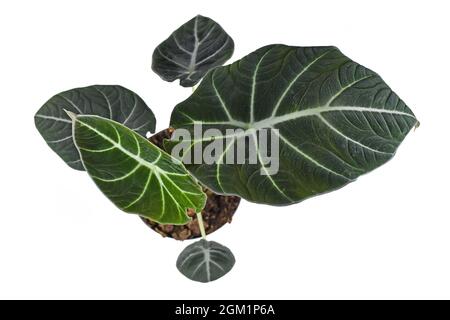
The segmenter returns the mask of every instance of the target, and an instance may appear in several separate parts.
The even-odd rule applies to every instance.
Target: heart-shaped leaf
[[[203,124],[203,129],[212,128],[221,129],[222,135],[214,138],[223,140],[223,151],[214,162],[185,165],[202,183],[217,193],[238,195],[253,202],[281,205],[296,203],[309,197],[337,189],[385,163],[392,158],[397,148],[410,130],[418,123],[413,113],[376,73],[351,60],[334,47],[294,47],[282,45],[271,45],[259,49],[233,64],[212,70],[188,99],[176,106],[171,116],[171,126],[177,129],[185,128],[193,133],[195,124]],[[260,147],[262,129],[268,129],[266,135],[279,142],[279,151],[271,155],[273,161],[278,160],[279,167],[276,173],[268,173],[269,162]],[[244,140],[246,161],[242,164],[227,161],[229,153],[234,153]],[[208,145],[204,139],[195,138],[192,143],[204,151]],[[243,129],[242,133],[226,134],[225,129]],[[251,164],[249,154],[253,151],[255,161]]]
[[[223,276],[231,270],[235,263],[235,258],[231,251],[226,247],[216,242],[202,239],[186,247],[179,256],[176,264],[179,271],[188,278],[195,281],[204,282],[214,281]]]
[[[135,132],[117,122],[96,116],[78,115],[68,112],[73,121],[73,131],[75,144],[79,152],[83,164],[89,174],[99,188],[117,207],[126,212],[137,214],[162,224],[184,224],[190,221],[187,210],[192,209],[199,213],[203,208],[206,201],[206,197],[201,188],[186,170],[183,164],[163,151]]]
[[[59,93],[46,102],[38,111],[35,116],[35,125],[49,146],[54,151],[71,167],[78,170],[84,170],[77,150],[73,142],[72,135],[72,122],[63,110],[68,110],[77,114],[85,114],[96,115],[114,120],[121,123],[134,130],[143,136],[148,132],[154,132],[156,120],[152,112],[141,98],[135,93],[121,86],[115,85],[94,85],[92,86],[78,88]]]
[[[187,22],[175,31],[163,42],[154,50],[152,61],[152,68],[163,80],[171,82],[180,78],[180,85],[186,87],[190,87],[194,85],[211,69],[222,64],[232,56],[234,49],[234,43],[231,37],[212,19],[199,15]]]

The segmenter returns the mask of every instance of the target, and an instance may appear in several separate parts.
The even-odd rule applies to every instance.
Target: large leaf
[[[199,213],[203,208],[206,201],[206,197],[201,188],[185,169],[183,164],[160,149],[141,136],[124,126],[114,121],[96,116],[76,115],[69,112],[73,122],[74,140],[84,166],[89,174],[100,189],[117,207],[126,212],[137,214],[163,224],[184,224],[190,221],[186,210],[192,209]]]
[[[180,78],[180,84],[185,87],[189,87],[194,85],[212,68],[221,65],[232,56],[234,48],[234,43],[231,37],[212,19],[198,15],[184,24],[170,35],[170,36],[155,49],[152,60],[152,68],[163,80],[171,82]]]
[[[235,260],[234,256],[230,250],[224,246],[216,242],[202,239],[186,247],[179,256],[176,264],[179,271],[188,278],[195,281],[204,282],[214,281],[223,276],[231,270],[235,264]]]
[[[152,112],[141,98],[135,93],[123,87],[116,85],[95,85],[91,86],[78,88],[59,93],[46,102],[38,111],[35,116],[35,125],[49,146],[54,151],[71,167],[78,170],[84,170],[72,138],[72,122],[64,111],[67,110],[79,114],[85,114],[96,115],[112,119],[123,124],[139,133],[144,137],[148,131],[153,132],[155,128],[155,118]]]
[[[312,196],[334,190],[343,186],[390,160],[407,133],[418,123],[413,113],[405,104],[386,84],[379,75],[351,60],[334,47],[293,47],[282,45],[272,45],[261,48],[229,66],[217,68],[208,74],[197,89],[188,99],[176,106],[171,116],[171,127],[193,130],[194,123],[203,124],[203,128],[219,128],[224,135],[226,128],[243,128],[246,132],[232,136],[217,162],[212,164],[191,164],[186,167],[203,183],[217,193],[236,194],[250,201],[279,205],[291,204]],[[256,143],[255,137],[267,127],[275,140],[279,138],[279,170],[277,174],[267,175],[267,167],[261,165],[263,157],[258,147],[256,164],[225,164],[228,152],[235,152],[235,147],[243,139],[251,140],[247,144],[246,154]],[[204,149],[208,144],[194,141]]]

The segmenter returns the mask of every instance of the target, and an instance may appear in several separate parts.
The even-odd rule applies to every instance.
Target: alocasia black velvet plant
[[[165,81],[179,79],[182,86],[199,85],[190,97],[176,106],[172,112],[170,127],[194,134],[197,126],[222,132],[209,139],[188,139],[188,148],[177,158],[171,152],[186,141],[174,139],[165,141],[163,150],[150,143],[144,136],[155,129],[155,116],[140,97],[128,89],[115,85],[97,85],[65,91],[53,97],[39,109],[35,117],[36,126],[50,147],[72,168],[87,171],[100,190],[122,211],[136,214],[162,224],[184,224],[190,221],[187,210],[195,210],[203,238],[187,247],[178,258],[177,267],[185,276],[195,281],[208,282],[221,277],[234,267],[235,258],[229,249],[213,241],[207,241],[201,213],[207,199],[202,186],[222,195],[236,195],[253,202],[274,205],[290,205],[311,197],[340,188],[391,159],[407,133],[419,123],[413,113],[376,73],[351,60],[334,47],[298,47],[275,44],[263,47],[229,65],[221,66],[233,54],[234,42],[221,26],[209,18],[197,16],[179,28],[154,50],[152,68]],[[184,161],[187,152],[194,148],[204,152],[210,147],[204,141],[222,142],[225,147],[213,163]],[[270,172],[267,156],[260,147],[261,133],[264,129],[278,142],[276,172]],[[230,163],[224,159],[238,157],[240,152],[244,154],[244,161],[252,156],[256,160]],[[223,134],[228,130],[234,130],[232,134]],[[235,148],[238,144],[245,149]]]
[[[234,43],[231,37],[223,30],[221,26],[211,19],[201,16],[196,16],[175,31],[163,42],[154,51],[152,61],[152,68],[164,81],[173,81],[180,78],[180,85],[186,87],[190,87],[198,83],[209,70],[223,64],[232,56],[234,49]]]

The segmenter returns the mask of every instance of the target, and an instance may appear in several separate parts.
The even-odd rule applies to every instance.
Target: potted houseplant
[[[376,73],[351,60],[334,47],[301,47],[276,44],[260,48],[230,65],[222,66],[233,54],[234,43],[230,36],[212,19],[197,15],[175,31],[154,50],[152,68],[163,80],[172,81],[179,79],[182,86],[191,87],[198,85],[189,98],[174,107],[168,129],[148,139],[147,134],[154,131],[156,121],[153,113],[136,93],[117,85],[97,85],[69,90],[56,95],[43,105],[35,115],[35,125],[50,147],[72,168],[86,171],[104,194],[122,211],[139,215],[148,225],[161,234],[182,240],[203,237],[188,246],[178,257],[177,266],[181,273],[194,281],[209,282],[219,278],[231,270],[236,260],[230,250],[217,242],[206,240],[206,234],[211,233],[230,220],[239,203],[240,198],[257,203],[277,206],[290,205],[342,187],[390,160],[405,137],[418,123],[413,113]]]

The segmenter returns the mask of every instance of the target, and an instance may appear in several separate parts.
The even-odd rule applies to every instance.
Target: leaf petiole
[[[203,221],[202,214],[201,212],[198,212],[196,213],[199,226],[201,234],[203,239],[206,240],[206,234],[204,225]]]

